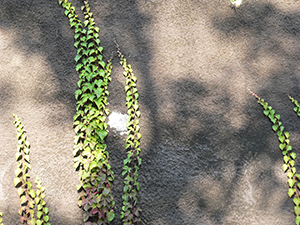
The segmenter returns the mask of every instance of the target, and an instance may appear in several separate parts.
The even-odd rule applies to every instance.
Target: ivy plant
[[[30,154],[30,144],[27,138],[26,132],[18,116],[14,114],[14,124],[17,130],[18,147],[15,156],[17,163],[17,168],[15,172],[14,184],[17,189],[18,194],[20,198],[20,203],[21,205],[18,211],[21,217],[20,220],[21,224],[36,225],[50,225],[48,213],[49,209],[45,207],[46,203],[44,200],[44,194],[40,191],[44,192],[44,188],[40,185],[40,181],[37,179],[36,181],[38,190],[36,191],[32,188],[32,184],[29,179],[30,179],[29,171],[31,169],[29,152]],[[37,203],[37,219],[35,219],[35,206]]]
[[[105,141],[107,134],[107,129],[106,118],[110,111],[106,108],[108,92],[108,85],[111,80],[110,76],[112,68],[111,59],[106,65],[103,59],[102,52],[103,48],[100,45],[99,32],[99,28],[95,26],[93,14],[87,1],[85,1],[81,9],[84,13],[85,20],[82,24],[75,12],[75,7],[67,0],[59,0],[59,2],[65,10],[65,14],[69,19],[70,25],[75,31],[75,43],[74,45],[77,50],[77,54],[75,58],[76,65],[76,69],[79,73],[78,89],[75,93],[75,97],[77,101],[76,113],[74,117],[74,128],[76,133],[73,153],[74,157],[74,168],[79,171],[80,183],[77,188],[80,195],[78,203],[86,213],[84,220],[84,225],[97,224],[107,224],[113,220],[115,215],[114,211],[115,205],[112,194],[112,183],[114,179],[114,174],[109,163],[109,155]]]
[[[37,177],[35,182],[37,187],[35,201],[37,209],[37,214],[36,212],[37,219],[36,224],[39,225],[45,224],[46,225],[51,225],[47,222],[49,221],[49,217],[48,215],[49,211],[48,207],[44,206],[46,205],[45,199],[44,201],[45,197],[44,191],[45,193],[45,189],[41,184],[41,182],[39,178]]]
[[[142,161],[139,155],[140,151],[140,142],[141,136],[139,122],[140,114],[138,102],[139,94],[136,85],[137,79],[134,75],[130,64],[128,64],[126,58],[124,58],[116,41],[115,42],[116,46],[118,55],[120,59],[120,63],[123,67],[124,71],[123,73],[126,79],[125,86],[127,113],[128,113],[127,132],[126,144],[125,149],[127,149],[127,157],[124,161],[122,176],[124,176],[124,184],[123,205],[120,218],[121,217],[124,225],[135,224],[140,224],[140,208],[137,207],[137,193],[140,189],[140,185],[138,181],[138,171]]]
[[[1,222],[3,222],[3,214],[4,213],[0,212],[0,225],[5,225]]]
[[[251,94],[257,99],[259,104],[263,106],[263,111],[264,115],[268,117],[272,123],[272,130],[277,134],[279,142],[279,149],[281,150],[283,157],[283,167],[282,165],[283,172],[285,172],[288,178],[287,182],[288,184],[288,197],[293,198],[294,206],[294,212],[296,216],[295,223],[298,225],[300,224],[300,195],[299,191],[300,189],[300,175],[297,173],[295,165],[296,153],[292,149],[289,138],[290,137],[289,133],[284,131],[285,128],[280,120],[280,115],[276,113],[274,109],[263,99],[262,100],[259,96],[248,89]],[[297,106],[293,109],[297,112],[299,112],[299,105],[297,101],[290,97],[292,101]]]

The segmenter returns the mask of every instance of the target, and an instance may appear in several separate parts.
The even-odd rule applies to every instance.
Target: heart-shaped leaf
[[[297,216],[295,220],[296,225],[299,225],[300,223],[300,216]]]
[[[284,149],[286,145],[285,143],[281,143],[279,146],[280,149],[283,150],[284,150]]]
[[[284,162],[287,164],[290,159],[290,157],[286,155],[283,157]]]
[[[283,136],[279,136],[278,138],[282,144],[285,140],[285,137]]]
[[[277,131],[278,127],[277,123],[276,125],[275,123],[272,127],[273,130],[276,131]]]
[[[289,188],[288,192],[288,196],[291,197],[294,195],[295,191],[295,189],[291,188]]]
[[[291,152],[290,155],[293,159],[297,159],[295,158],[297,157],[295,152]]]
[[[300,198],[294,198],[293,201],[296,206],[299,206],[300,202]]]

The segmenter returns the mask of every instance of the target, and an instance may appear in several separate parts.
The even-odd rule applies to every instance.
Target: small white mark
[[[237,0],[233,1],[231,0],[231,3],[237,8],[242,4],[242,0]]]
[[[108,118],[108,122],[107,124],[111,127],[109,128],[113,128],[117,131],[120,132],[120,135],[126,134],[127,132],[126,122],[128,121],[128,116],[127,114],[123,114],[119,112],[116,111],[111,113]]]

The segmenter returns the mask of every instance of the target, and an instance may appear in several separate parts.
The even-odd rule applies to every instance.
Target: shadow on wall
[[[293,205],[286,196],[287,187],[285,177],[281,171],[281,156],[275,134],[271,132],[270,125],[261,113],[261,109],[246,91],[239,95],[249,95],[250,102],[243,106],[240,126],[234,127],[230,121],[232,117],[231,110],[238,106],[230,87],[235,81],[234,66],[226,64],[222,81],[213,80],[209,82],[201,77],[205,72],[198,66],[193,73],[184,73],[185,77],[177,78],[173,71],[160,70],[163,75],[176,78],[160,87],[156,82],[151,70],[153,50],[149,43],[150,32],[144,28],[153,22],[152,17],[141,12],[139,5],[144,1],[126,0],[105,0],[100,3],[90,2],[97,24],[103,32],[100,36],[107,56],[115,49],[113,38],[117,39],[123,52],[138,74],[140,95],[140,104],[144,109],[141,115],[149,114],[147,128],[150,134],[142,137],[150,144],[144,148],[143,163],[140,172],[141,189],[139,198],[143,224],[266,224],[281,224],[295,219],[291,213]],[[277,109],[287,130],[299,136],[300,124],[295,122],[297,118],[288,108],[292,108],[284,97],[287,92],[295,96],[300,95],[298,74],[300,17],[296,13],[287,14],[271,4],[251,3],[243,5],[238,11],[238,15],[226,9],[217,13],[208,14],[219,40],[244,42],[246,49],[239,61],[246,80],[251,80],[257,85],[253,90],[266,99]],[[22,53],[22,63],[13,60],[6,67],[20,74],[25,67],[32,71],[23,82],[29,82],[32,75],[37,77],[32,84],[34,90],[28,97],[33,97],[34,101],[49,107],[60,101],[67,111],[52,119],[51,123],[56,124],[58,120],[71,125],[76,103],[73,94],[76,89],[77,77],[74,60],[76,52],[73,46],[73,33],[61,9],[56,2],[31,0],[23,1],[9,1],[5,0],[0,2],[0,28],[2,33],[11,30],[14,38],[9,47]],[[111,160],[117,179],[115,190],[118,216],[120,211],[122,190],[121,168],[124,157],[122,138],[114,138],[110,136],[107,144],[111,147]],[[60,208],[56,204],[57,200],[48,199],[50,213],[55,212],[51,218],[54,224],[76,224],[59,215]],[[194,8],[200,9],[203,16],[217,9],[203,4],[198,1],[192,2]],[[8,71],[5,76],[1,75],[1,83],[11,85],[13,90],[18,88],[10,78]],[[2,111],[4,102],[11,101],[9,90],[0,94]],[[33,56],[41,57],[46,66],[35,64]],[[192,41],[182,48],[197,48],[194,43],[198,37],[193,37]],[[170,1],[170,6],[180,4],[184,6],[185,2]],[[78,10],[82,1],[72,1]],[[208,59],[203,61],[211,68],[212,61]],[[162,100],[164,92],[169,94],[167,100]],[[110,98],[111,106],[119,99]],[[48,76],[36,76],[40,71]],[[164,3],[150,1],[159,6]],[[185,7],[177,7],[179,13]],[[6,47],[1,47],[0,51],[7,51]],[[169,50],[176,52],[177,46]],[[168,12],[165,7],[161,13]],[[114,224],[119,224],[117,217]],[[201,21],[200,15],[196,20]],[[46,187],[47,191],[52,187]]]
[[[141,195],[148,201],[143,201],[143,209],[152,209],[143,211],[144,224],[294,224],[293,204],[286,194],[288,187],[286,183],[286,178],[281,169],[282,163],[282,157],[278,147],[276,135],[272,132],[270,123],[263,115],[261,109],[246,91],[240,94],[249,95],[246,99],[251,102],[245,104],[242,112],[246,118],[238,129],[232,125],[228,119],[231,109],[238,106],[232,97],[233,93],[229,90],[228,86],[239,81],[234,79],[234,73],[224,73],[224,82],[213,85],[204,81],[191,79],[191,74],[186,74],[186,79],[180,79],[164,88],[171,92],[169,102],[159,102],[165,110],[157,112],[164,115],[156,122],[158,126],[153,143],[144,160],[142,175],[146,180],[142,185]],[[244,58],[239,59],[245,78],[253,81],[255,92],[269,101],[282,116],[282,120],[288,131],[293,133],[294,137],[299,137],[300,124],[297,117],[294,113],[292,105],[286,97],[286,93],[291,93],[295,96],[299,96],[299,45],[300,17],[297,13],[291,14],[282,11],[271,4],[249,3],[239,9],[237,14],[230,16],[216,13],[211,19],[220,39],[245,42]],[[235,71],[235,65],[227,65],[229,71]]]

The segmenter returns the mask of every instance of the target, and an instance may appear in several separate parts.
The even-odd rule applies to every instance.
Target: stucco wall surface
[[[91,10],[100,29],[100,37],[106,60],[115,51],[114,38],[118,41],[123,53],[131,65],[138,80],[137,85],[140,95],[142,146],[142,165],[139,178],[141,189],[139,193],[139,205],[142,210],[142,225],[221,225],[262,224],[271,225],[294,224],[293,204],[287,195],[287,177],[282,171],[282,158],[276,134],[271,130],[271,124],[262,112],[262,108],[245,88],[251,89],[270,103],[280,115],[295,151],[300,157],[300,121],[286,95],[300,99],[300,0],[245,0],[238,10],[231,9],[229,0],[90,0]],[[46,199],[50,212],[50,222],[54,225],[82,224],[82,211],[77,206],[77,195],[78,174],[73,170],[72,152],[74,133],[72,126],[76,105],[74,94],[77,88],[78,75],[75,70],[75,54],[73,32],[63,10],[56,1],[28,0],[0,0],[0,121],[1,151],[0,166],[0,209],[4,214],[4,224],[19,224],[18,208],[19,200],[13,184],[17,143],[12,114],[16,113],[24,124],[31,146],[32,179],[38,175],[46,189]],[[119,216],[122,205],[121,198],[123,186],[122,165],[126,154],[124,148],[126,135],[111,126],[107,140],[112,168],[115,172],[114,195],[117,207],[114,225],[121,224]],[[122,74],[122,69],[115,54],[108,108],[119,115],[126,115],[124,87],[125,79]],[[84,1],[70,0],[82,19],[80,8]]]

